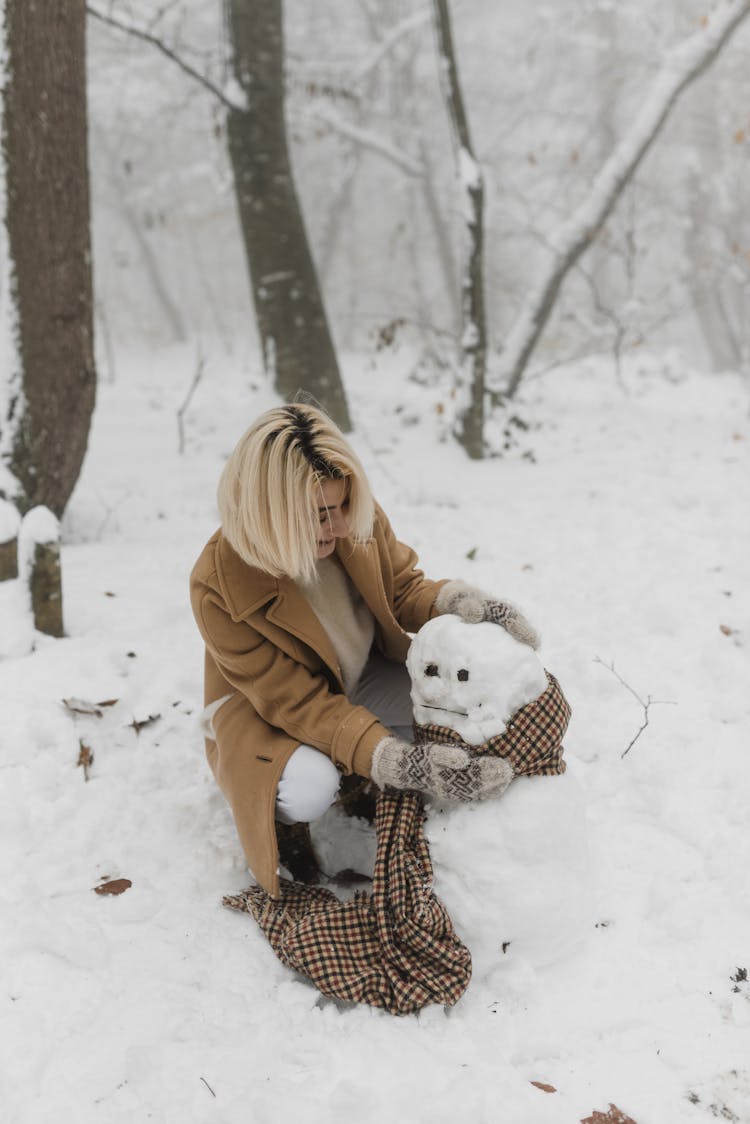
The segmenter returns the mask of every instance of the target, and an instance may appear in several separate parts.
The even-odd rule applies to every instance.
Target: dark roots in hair
[[[291,428],[284,428],[273,432],[269,437],[270,442],[278,438],[282,433],[286,433],[286,448],[287,452],[297,448],[317,476],[333,479],[343,478],[344,473],[325,459],[316,447],[315,421],[305,411],[294,405],[287,405],[283,409],[291,424]]]

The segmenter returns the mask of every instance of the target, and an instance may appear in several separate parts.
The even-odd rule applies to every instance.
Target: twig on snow
[[[192,381],[185,398],[177,412],[178,442],[178,452],[181,456],[184,452],[185,440],[183,419],[185,413],[200,382],[205,371],[206,361],[204,356],[198,353],[196,369]]]
[[[204,1077],[201,1076],[200,1079],[206,1086],[209,1091],[214,1098],[216,1098],[216,1094]]]
[[[644,714],[644,721],[621,755],[621,759],[624,758],[649,724],[649,710],[652,705],[676,705],[675,700],[657,700],[648,695],[645,702],[630,684],[625,681],[616,670],[613,663],[607,664],[598,656],[593,660],[609,670],[617,679],[633,696],[643,708]]]

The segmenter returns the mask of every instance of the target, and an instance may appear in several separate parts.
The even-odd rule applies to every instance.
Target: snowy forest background
[[[48,428],[37,451],[54,486],[58,443],[82,426],[86,458],[60,522],[26,513],[0,599],[0,1106],[8,1124],[174,1122],[378,1121],[391,1116],[434,1124],[669,1124],[750,1121],[749,671],[750,443],[750,19],[742,21],[709,67],[685,90],[594,241],[568,273],[512,403],[501,400],[504,349],[565,225],[637,118],[670,51],[727,11],[750,12],[750,3],[458,0],[449,7],[474,154],[485,175],[484,279],[489,342],[484,459],[470,458],[451,430],[466,331],[461,292],[467,217],[438,61],[433,6],[407,0],[285,0],[285,106],[294,175],[348,401],[355,445],[398,535],[415,547],[429,576],[461,577],[518,602],[543,633],[542,655],[573,705],[564,784],[541,795],[513,784],[498,806],[497,835],[482,841],[451,818],[427,817],[437,888],[474,960],[472,984],[457,1006],[402,1019],[329,1001],[279,963],[251,920],[220,906],[250,881],[227,806],[208,771],[199,724],[203,651],[186,598],[189,569],[216,524],[215,485],[227,455],[252,418],[281,399],[261,350],[228,153],[226,110],[236,96],[222,5],[189,0],[92,0],[86,26],[96,400],[93,417],[45,413],[75,370],[53,348],[51,372],[27,399]],[[11,494],[6,468],[21,396],[6,243],[0,241],[0,493]],[[27,586],[35,548],[60,536],[63,636],[36,628]],[[371,830],[335,809],[312,829],[326,871],[372,866]],[[12,503],[0,501],[0,571],[17,528]]]
[[[400,2],[304,4],[286,3],[287,111],[295,174],[336,343],[343,349],[371,349],[399,333],[441,357],[460,330],[460,219],[450,131],[438,81],[435,39],[428,7]],[[695,30],[707,9],[699,3],[666,4],[573,2],[519,4],[502,2],[455,4],[452,21],[475,151],[486,175],[486,282],[492,341],[497,349],[513,322],[551,233],[582,199],[590,182],[630,123],[668,46]],[[217,340],[236,355],[254,356],[251,302],[236,217],[221,103],[152,47],[90,20],[90,118],[95,257],[100,344],[141,339],[155,345],[185,338]],[[742,27],[718,63],[687,92],[590,253],[568,280],[535,364],[540,367],[594,352],[679,346],[693,363],[707,370],[748,364],[750,264],[747,173],[749,148],[747,27]],[[219,5],[180,3],[155,6],[130,2],[105,9],[140,27],[146,27],[219,86],[229,79]],[[114,377],[114,354],[102,356],[104,377]]]

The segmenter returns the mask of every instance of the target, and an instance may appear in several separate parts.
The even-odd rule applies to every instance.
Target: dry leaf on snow
[[[120,878],[104,882],[105,883],[93,888],[96,893],[100,895],[120,895],[132,886],[132,881],[126,878]]]
[[[610,1103],[608,1111],[604,1113],[595,1110],[591,1116],[582,1120],[580,1124],[637,1124],[634,1120],[615,1105]]]

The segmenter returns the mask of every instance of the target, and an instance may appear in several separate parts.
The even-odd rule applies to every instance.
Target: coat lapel
[[[382,580],[379,555],[375,538],[354,545],[350,539],[340,540],[337,546],[337,555],[341,563],[378,623],[385,628],[393,628],[395,621],[388,605]]]
[[[338,659],[328,635],[308,601],[293,581],[289,579],[280,579],[278,583],[278,595],[270,604],[266,614],[268,620],[312,648],[331,671],[343,690],[343,683]]]
[[[234,621],[244,620],[266,606],[265,616],[270,623],[298,639],[314,651],[330,670],[343,689],[339,663],[327,633],[307,600],[293,581],[287,578],[276,578],[245,563],[220,534],[216,551],[216,566],[219,589]]]

